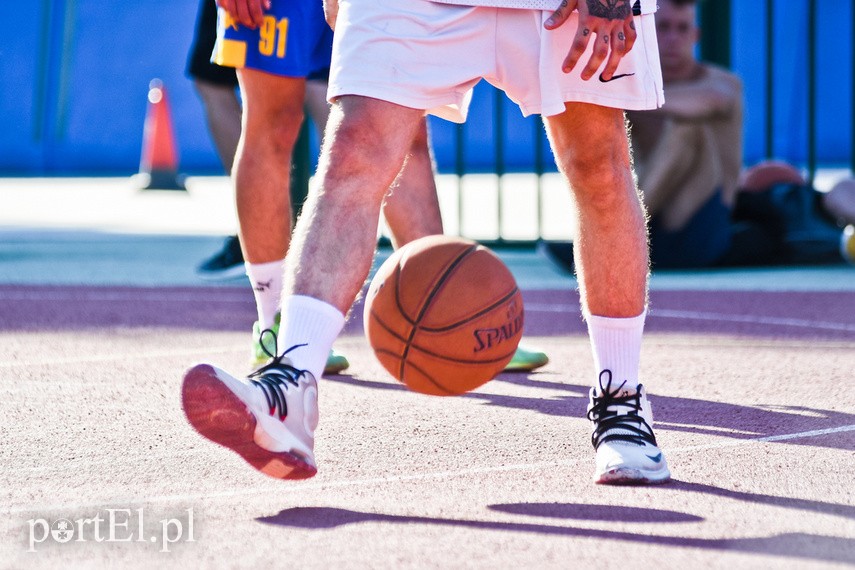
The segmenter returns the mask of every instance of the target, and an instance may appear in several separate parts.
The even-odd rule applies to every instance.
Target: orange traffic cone
[[[178,156],[172,124],[172,120],[165,88],[159,79],[155,79],[150,82],[148,97],[149,102],[145,119],[142,153],[138,178],[138,186],[142,189],[185,190],[183,179],[177,172]]]

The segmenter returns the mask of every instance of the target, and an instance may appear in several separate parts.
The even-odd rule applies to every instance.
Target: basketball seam
[[[401,302],[399,292],[401,268],[399,264],[395,268],[394,277],[395,275],[395,302],[398,309],[398,313],[405,319],[405,321],[411,325],[414,325],[416,321],[412,320],[407,313]]]
[[[456,259],[446,267],[443,273],[436,282],[431,292],[427,295],[423,304],[415,320],[411,322],[412,327],[407,339],[403,353],[401,357],[399,368],[399,377],[403,383],[405,376],[404,377],[406,358],[412,342],[419,327],[419,323],[424,316],[431,302],[441,288],[442,285],[455,267],[461,263],[463,259],[477,249],[478,244],[473,244],[460,253]],[[396,287],[395,291],[396,303],[401,307],[400,303],[399,290],[400,279],[396,279]],[[400,265],[395,271],[400,272]]]
[[[464,319],[455,323],[441,327],[421,327],[421,331],[432,332],[445,332],[451,330],[467,323],[493,310],[509,300],[519,293],[518,287],[515,287],[510,293],[493,304],[472,315],[468,316]]]
[[[439,383],[424,370],[418,366],[412,363],[409,363],[410,366],[423,375],[426,380],[430,382],[433,386],[449,395],[454,395],[458,393],[456,392],[452,391],[443,385]]]
[[[372,310],[370,315],[374,320],[379,325],[395,338],[405,343],[407,342],[407,339],[399,334],[388,325],[380,319],[377,311]]]

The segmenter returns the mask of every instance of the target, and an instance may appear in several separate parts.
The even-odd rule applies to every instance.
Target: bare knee
[[[325,143],[327,147],[322,156],[325,181],[360,181],[365,191],[375,190],[379,199],[383,196],[400,168],[408,149],[399,149],[379,135],[375,123],[377,119],[369,114],[350,114],[339,117],[334,110],[331,120],[334,126],[328,133],[329,138]],[[339,184],[325,184],[325,192],[337,188]]]
[[[265,109],[246,109],[243,123],[244,145],[251,148],[253,152],[272,153],[280,157],[286,162],[290,160],[304,117],[302,105],[294,103]]]
[[[577,153],[564,161],[565,171],[580,209],[588,210],[592,209],[605,213],[612,212],[630,197],[636,200],[634,183],[628,158],[612,153],[604,153],[596,151],[585,151]]]
[[[634,192],[628,139],[622,114],[592,106],[584,106],[547,121],[547,127],[553,149],[560,168],[567,177],[580,208],[591,207],[608,209],[618,200],[624,200],[628,190]]]
[[[791,165],[783,161],[767,160],[759,163],[745,170],[740,176],[739,183],[739,187],[743,189],[757,191],[767,189],[776,184],[794,184],[805,185],[806,181],[799,171]]]

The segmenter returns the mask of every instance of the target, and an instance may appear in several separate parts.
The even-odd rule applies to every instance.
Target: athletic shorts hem
[[[606,96],[601,93],[578,91],[563,93],[563,101],[545,102],[541,106],[533,105],[519,104],[524,116],[529,116],[535,114],[540,114],[545,117],[557,115],[564,111],[566,103],[584,103],[630,111],[637,111],[658,109],[660,97],[651,96],[642,101],[638,97],[626,98],[619,98]]]
[[[330,83],[327,96],[330,103],[340,96],[360,96],[373,98],[406,107],[421,110],[447,120],[459,123],[465,122],[466,117],[465,104],[466,93],[455,93],[455,99],[436,97],[422,97],[409,93],[403,93],[390,89],[388,85],[377,83],[348,81],[347,86]]]

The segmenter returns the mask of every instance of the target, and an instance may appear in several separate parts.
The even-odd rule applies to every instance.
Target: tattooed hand
[[[574,69],[586,50],[590,41],[595,37],[592,55],[581,73],[581,79],[588,81],[607,58],[607,63],[601,74],[601,78],[606,81],[611,79],[622,57],[631,50],[637,37],[631,7],[631,0],[562,0],[561,4],[546,21],[545,28],[552,31],[564,24],[574,10],[578,9],[579,17],[579,25],[568,55],[562,66],[563,72],[568,73]]]

